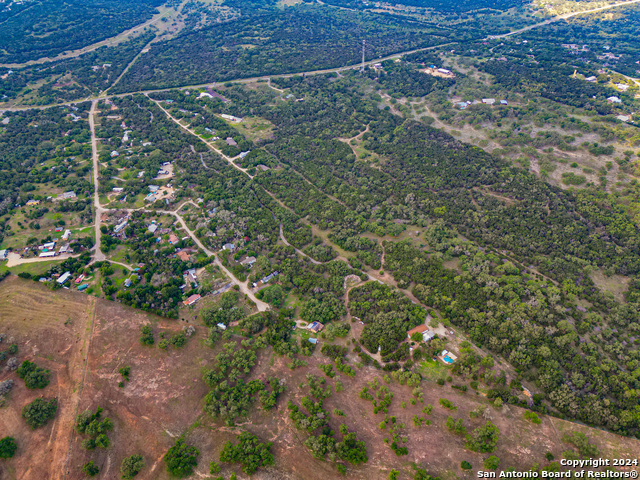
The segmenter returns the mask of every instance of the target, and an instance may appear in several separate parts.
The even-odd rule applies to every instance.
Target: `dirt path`
[[[54,443],[51,478],[55,480],[67,478],[71,467],[69,463],[73,446],[75,418],[79,412],[79,406],[87,374],[91,343],[94,330],[98,300],[91,297],[88,311],[86,324],[78,327],[79,339],[71,360],[68,364],[70,380],[74,385],[69,396],[59,399],[60,403],[59,413],[57,417],[55,431],[56,438]]]
[[[47,257],[43,258],[41,257],[29,258],[25,259],[21,258],[19,254],[13,252],[9,252],[6,267],[13,267],[24,264],[43,262],[50,261],[64,260],[70,258],[74,258],[79,256],[79,254],[75,255],[61,255],[54,257]]]
[[[324,262],[320,262],[312,258],[297,248],[293,246],[288,242],[284,236],[283,231],[283,227],[282,223],[280,223],[279,231],[280,235],[280,238],[286,246],[292,247],[298,254],[309,259],[313,264],[319,265]]]
[[[116,85],[117,85],[129,70],[134,63],[140,58],[143,53],[145,53],[150,46],[157,38],[156,36],[151,40],[146,44],[145,44],[138,54],[129,62],[118,77],[104,92],[106,94]]]
[[[97,109],[98,99],[92,101],[92,103],[89,115],[89,123],[91,135],[91,140],[93,167],[94,195],[95,221],[94,219],[95,242],[94,253],[92,262],[102,261],[106,260],[106,257],[100,249],[101,238],[100,223],[104,210],[100,204],[99,193],[99,165],[97,143],[95,131],[95,117],[97,113]]]
[[[197,133],[187,126],[183,125],[180,121],[171,115],[165,108],[161,106],[159,102],[148,97],[148,94],[147,97],[152,101],[165,113],[167,117],[188,133],[194,136],[207,145],[210,149],[223,158],[233,167],[243,173],[251,179],[254,177],[248,173],[247,169],[240,167],[233,161],[239,157],[232,158],[227,156],[210,142],[201,138]],[[204,162],[203,160],[202,162],[206,169],[207,168]]]

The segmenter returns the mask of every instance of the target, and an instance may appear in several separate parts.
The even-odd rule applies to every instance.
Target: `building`
[[[625,92],[629,89],[629,85],[620,83],[614,85],[620,90],[620,91]]]
[[[232,252],[236,249],[235,248],[234,244],[230,243],[226,243],[228,244],[224,244],[222,248],[223,250],[227,250],[231,252]]]
[[[85,284],[87,283],[83,284],[78,287],[78,291],[83,291],[89,287],[89,284]]]
[[[45,243],[43,246],[43,250],[51,250],[55,249],[56,241],[51,241],[53,242]]]
[[[506,105],[504,106],[508,105],[508,101],[506,100],[500,100],[500,104],[502,105]]]
[[[227,145],[230,146],[237,146],[237,142],[231,137],[227,137],[226,140]]]
[[[243,119],[241,118],[226,114],[221,114],[221,117],[225,120],[232,121],[230,122],[238,123],[242,122]]]
[[[597,81],[597,77],[595,76],[590,76],[585,78],[585,81],[592,83],[596,83]]]
[[[315,338],[309,338],[308,341],[313,344],[317,344],[318,340]]]
[[[251,267],[256,261],[256,257],[252,256],[244,259],[240,262],[243,266],[244,265]]]
[[[80,284],[84,278],[84,274],[81,274],[75,281],[76,284]]]
[[[227,329],[226,325],[222,323],[217,323],[216,325],[219,329],[223,330],[223,331]]]
[[[190,260],[190,255],[185,251],[183,250],[177,253],[177,257],[181,259],[184,262],[189,262]]]
[[[48,252],[44,252],[40,254],[39,253],[39,257],[44,258],[52,257],[56,256],[56,252],[54,251],[46,251]]]
[[[123,222],[117,225],[114,229],[114,233],[118,233],[124,229],[128,223],[127,219],[126,221],[125,219]]]
[[[70,238],[71,234],[71,230],[67,229],[66,229],[64,233],[61,238],[63,239],[61,240],[66,240]]]
[[[416,333],[422,334],[428,330],[428,328],[426,325],[422,324],[409,330],[407,333],[407,337],[410,339]]]
[[[150,192],[154,193],[158,191],[160,187],[157,185],[149,185],[148,187],[150,191]]]
[[[616,118],[621,121],[623,122],[627,122],[631,120],[631,116],[627,115],[617,115]]]
[[[63,284],[71,277],[71,273],[68,271],[67,271],[56,280],[58,284],[62,285]]]
[[[124,283],[125,288],[127,288],[131,286],[132,282],[131,278],[127,278]]]
[[[4,250],[0,250],[0,260],[4,260],[8,257],[8,253],[6,249],[2,249]]]
[[[114,151],[111,152],[110,156],[113,158],[118,157],[120,155],[119,152],[118,152],[114,150]]]
[[[169,239],[169,243],[173,245],[174,244],[178,243],[179,239],[178,238],[175,234],[170,234]]]
[[[487,105],[491,105],[495,104],[496,100],[493,98],[485,98],[487,99],[482,99],[482,103]]]
[[[148,230],[151,234],[155,233],[158,228],[158,225],[154,223],[154,224],[149,225]]]
[[[40,201],[38,200],[31,199],[26,202],[26,206],[36,206],[40,204]]]
[[[319,333],[324,327],[324,325],[322,323],[315,321],[308,325],[306,329],[314,333]]]
[[[606,99],[610,103],[618,104],[622,103],[621,99],[619,97],[615,96],[612,96]]]
[[[192,295],[185,300],[183,302],[184,305],[189,306],[190,306],[196,303],[201,297],[201,295],[197,294],[193,295]]]
[[[452,75],[452,72],[450,70],[442,68],[438,68],[437,71],[445,75]]]
[[[74,191],[67,191],[69,192],[65,192],[57,197],[59,198],[57,199],[61,199],[65,200],[68,199],[72,199],[76,198],[76,195]]]

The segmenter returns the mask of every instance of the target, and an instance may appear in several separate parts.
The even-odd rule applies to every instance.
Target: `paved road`
[[[222,82],[211,82],[200,84],[179,86],[157,89],[150,89],[126,93],[109,95],[103,94],[97,97],[87,97],[83,99],[62,103],[40,106],[0,107],[0,111],[15,111],[35,109],[44,109],[59,106],[63,106],[81,103],[98,99],[122,97],[138,94],[143,94],[147,95],[156,92],[163,92],[178,89],[195,89],[214,86],[218,83],[220,84],[229,82],[238,83],[248,83],[262,80],[270,83],[272,78],[288,78],[301,75],[316,75],[330,73],[336,73],[360,68],[361,63],[328,69],[292,73],[226,80]],[[593,13],[640,2],[640,0],[630,0],[589,10],[561,15],[527,27],[503,34],[478,38],[477,41],[505,38],[555,22],[565,20],[580,15]],[[366,61],[364,65],[370,65],[388,60],[396,59],[409,54],[431,50],[455,44],[457,42],[449,42],[442,44],[400,52],[383,57]]]

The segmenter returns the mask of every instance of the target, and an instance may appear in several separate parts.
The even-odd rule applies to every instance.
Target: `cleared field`
[[[200,450],[199,464],[193,478],[207,478],[209,461],[216,460],[225,441],[234,439],[234,434],[247,430],[272,443],[276,466],[255,473],[253,479],[325,479],[338,477],[333,462],[316,460],[303,444],[308,435],[294,428],[285,407],[289,399],[298,404],[308,390],[299,388],[308,373],[324,377],[317,365],[329,362],[318,350],[312,357],[304,358],[308,365],[290,371],[288,358],[276,356],[271,349],[261,350],[250,378],[263,378],[276,374],[287,386],[276,411],[265,412],[256,406],[243,424],[231,428],[202,414],[202,400],[208,390],[201,379],[203,370],[213,362],[222,342],[214,350],[205,345],[206,328],[196,324],[196,332],[183,348],[142,347],[138,341],[140,324],[151,323],[156,333],[171,335],[183,329],[187,322],[159,318],[109,302],[65,290],[53,292],[34,282],[9,277],[0,283],[0,332],[8,334],[19,347],[18,360],[29,359],[53,371],[51,384],[42,391],[28,391],[14,373],[2,371],[0,381],[11,377],[17,383],[0,415],[0,433],[14,435],[20,447],[15,457],[3,463],[0,479],[82,479],[81,466],[91,459],[101,468],[99,479],[117,479],[122,458],[136,453],[144,456],[147,467],[135,478],[168,480],[162,456],[180,434]],[[411,461],[444,479],[473,478],[487,456],[465,450],[463,437],[452,434],[444,427],[447,417],[461,418],[469,431],[489,419],[500,428],[500,440],[495,454],[502,459],[501,467],[529,468],[536,463],[545,464],[544,454],[551,451],[558,460],[570,446],[560,441],[563,433],[578,430],[586,433],[604,458],[640,457],[640,441],[545,416],[539,426],[523,419],[524,410],[511,406],[499,409],[489,406],[484,417],[470,419],[469,412],[489,402],[473,390],[463,393],[426,379],[420,386],[425,403],[410,404],[412,389],[392,381],[388,386],[395,396],[388,413],[404,424],[409,455],[398,458],[382,440],[390,434],[378,427],[385,414],[373,415],[371,402],[360,399],[357,392],[368,382],[378,378],[383,385],[382,373],[364,366],[353,378],[340,374],[326,383],[335,387],[337,379],[344,387],[325,401],[325,410],[341,409],[346,416],[331,415],[330,426],[336,431],[343,422],[367,444],[369,462],[361,467],[348,469],[347,479],[386,479],[391,468],[402,471],[400,478],[412,478]],[[87,451],[80,446],[83,438],[72,429],[76,413],[100,406],[113,422],[110,448]],[[32,432],[19,416],[23,406],[39,395],[59,398],[59,411],[53,423]],[[130,381],[120,388],[119,367],[130,366]],[[414,427],[412,419],[415,414],[432,420],[431,426]],[[223,465],[222,475],[227,479],[233,470],[243,479],[247,477],[235,466]],[[439,406],[439,398],[447,398],[458,408],[454,412]],[[473,464],[475,471],[465,472],[460,469],[461,458]],[[434,404],[432,415],[420,413],[425,404]],[[354,354],[348,354],[351,365],[355,364]]]

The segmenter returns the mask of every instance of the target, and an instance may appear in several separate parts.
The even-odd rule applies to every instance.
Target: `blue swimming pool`
[[[449,364],[453,364],[454,362],[453,358],[452,360],[448,355],[445,355],[443,358],[444,362]]]

